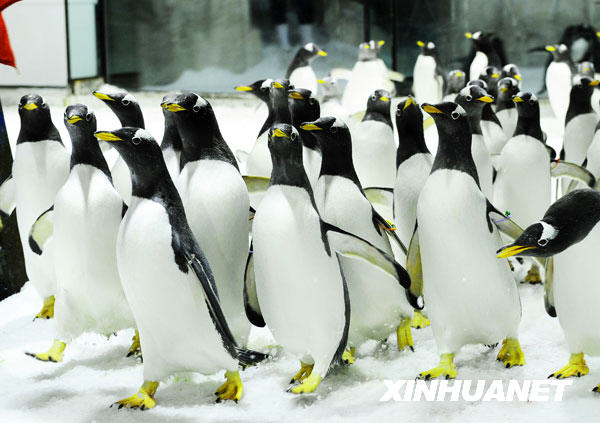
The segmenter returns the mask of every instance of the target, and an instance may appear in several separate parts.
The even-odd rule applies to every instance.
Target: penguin
[[[316,93],[318,88],[317,78],[314,71],[311,66],[311,62],[318,57],[326,57],[327,53],[321,49],[315,44],[310,42],[299,49],[294,57],[287,70],[285,76],[295,88],[301,88],[309,90],[312,92]]]
[[[561,44],[559,45],[549,45],[545,46],[545,50],[551,53],[553,60],[547,68],[546,73],[545,81],[548,93],[549,100],[556,119],[562,124],[565,120],[566,115],[569,107],[569,95],[573,74],[575,69],[570,57],[567,45]]]
[[[325,77],[318,80],[322,93],[320,104],[321,114],[324,116],[333,116],[344,121],[348,118],[342,106],[340,99],[341,97],[337,80],[331,77]]]
[[[482,71],[478,77],[478,79],[483,80],[487,85],[487,91],[493,98],[497,98],[497,85],[499,81],[500,77],[500,70],[493,66],[486,66]]]
[[[490,345],[504,339],[497,358],[506,367],[525,365],[525,359],[518,340],[518,332],[521,310],[518,290],[507,263],[494,260],[494,253],[502,243],[496,225],[509,226],[502,213],[494,208],[480,189],[477,169],[471,155],[469,120],[467,112],[457,103],[448,102],[434,105],[424,104],[422,109],[432,116],[439,133],[439,146],[431,172],[420,194],[417,207],[417,227],[409,248],[407,267],[413,284],[422,283],[424,298],[432,324],[434,338],[441,356],[439,366],[419,374],[419,378],[430,379],[438,377],[455,378],[457,373],[454,357],[462,346],[475,343]],[[453,305],[452,298],[460,298],[460,308]],[[422,270],[422,281],[416,274]],[[419,292],[411,287],[411,293]]]
[[[513,97],[519,92],[519,81],[511,77],[503,77],[498,83],[498,95],[496,103],[496,109],[495,113],[502,127],[504,134],[504,138],[508,140],[513,136],[516,128],[518,116],[517,109],[513,101]]]
[[[161,103],[163,108],[164,126],[163,138],[160,145],[164,160],[172,180],[176,180],[181,170],[180,161],[181,163],[182,141],[172,114],[166,109],[166,105],[170,103],[172,98],[176,97],[177,94],[173,93],[164,96]]]
[[[466,85],[466,78],[465,74],[462,70],[456,69],[449,72],[447,78],[447,83],[443,101],[454,101],[456,96]]]
[[[293,126],[299,131],[302,123],[317,120],[320,116],[320,106],[318,100],[312,95],[311,91],[303,89],[295,89],[289,91],[289,107]],[[316,137],[311,132],[303,132],[301,138],[303,145],[303,164],[308,178],[312,188],[315,188],[319,175],[322,157],[319,143]]]
[[[518,120],[516,130],[503,149],[496,164],[497,175],[494,184],[494,193],[493,202],[495,206],[504,211],[509,211],[514,221],[524,227],[538,218],[551,204],[551,180],[550,157],[544,141],[544,137],[540,124],[540,109],[538,99],[534,94],[527,92],[520,92],[513,98],[518,114]],[[532,262],[524,281],[533,284],[542,282],[538,265]]]
[[[595,79],[596,75],[594,63],[585,61],[578,64],[577,67],[577,74],[588,77],[591,79]],[[593,91],[591,99],[591,104],[594,111],[598,114],[600,114],[600,90],[597,86]]]
[[[97,141],[93,135],[96,129],[96,116],[84,104],[75,104],[67,107],[64,114],[64,122],[72,141],[72,150],[70,164],[70,174],[66,182],[57,193],[54,200],[53,231],[54,265],[57,283],[55,310],[55,340],[48,352],[37,354],[27,353],[40,361],[61,362],[66,344],[85,332],[93,332],[108,336],[120,330],[135,327],[135,322],[121,285],[117,264],[116,241],[122,215],[123,201],[114,187],[108,166]]]
[[[359,45],[358,61],[354,65],[343,93],[342,104],[347,114],[352,115],[364,111],[365,105],[365,100],[370,97],[375,90],[380,89],[384,89],[392,93],[396,92],[394,84],[390,79],[390,72],[383,60],[379,56],[381,47],[385,44],[383,40],[377,41],[372,40],[369,42],[364,42]]]
[[[417,44],[421,49],[416,61],[413,72],[413,90],[417,102],[438,102],[442,100],[444,94],[445,76],[441,67],[437,50],[435,43],[429,42],[417,41]]]
[[[586,158],[584,161],[585,168],[593,174],[595,179],[600,178],[600,121],[596,126],[592,142],[589,147],[586,154]]]
[[[493,195],[493,173],[492,160],[482,132],[481,123],[481,115],[485,104],[491,104],[493,100],[482,87],[471,85],[462,89],[456,99],[456,103],[466,110],[472,136],[472,141],[470,144],[471,152],[476,168],[478,177],[478,181],[485,196],[491,198]]]
[[[390,114],[391,93],[384,90],[375,90],[368,99],[366,113],[361,121],[353,130],[352,150],[353,162],[359,179],[364,187],[382,187],[393,188],[395,180],[395,165],[394,160],[396,147],[394,139],[393,130]]]
[[[518,87],[521,88],[522,82],[522,75],[520,70],[517,66],[517,65],[511,63],[504,66],[501,71],[500,78],[501,79],[508,77],[512,78],[517,81]]]
[[[69,175],[70,156],[63,143],[59,133],[51,120],[49,104],[41,96],[34,94],[22,96],[18,105],[21,127],[17,140],[12,171],[15,187],[15,201],[18,225],[24,256],[27,275],[44,302],[43,308],[35,317],[48,319],[53,318],[56,283],[50,246],[40,256],[27,248],[30,229],[38,217],[52,206],[57,192],[65,183]]]
[[[493,165],[509,137],[506,137],[505,132],[494,110],[495,98],[490,92],[497,92],[497,78],[500,74],[488,66],[487,72],[494,72],[489,75],[482,73],[482,79],[474,80],[468,82],[467,86],[476,85],[482,87],[490,96],[494,101],[493,103],[486,103],[483,107],[481,114],[481,120],[480,124],[484,140],[491,156]],[[486,82],[487,79],[490,83]]]
[[[238,371],[238,364],[251,365],[265,358],[263,354],[240,348],[230,330],[222,308],[213,273],[204,253],[198,244],[188,224],[182,202],[166,167],[160,147],[147,131],[139,128],[127,127],[112,131],[95,132],[95,137],[114,146],[130,168],[132,179],[132,200],[121,222],[116,242],[117,262],[124,292],[134,314],[140,333],[141,346],[144,352],[144,383],[137,393],[114,404],[119,407],[149,409],[156,405],[155,393],[160,382],[175,372],[192,371],[210,375],[225,368],[227,381],[216,391],[217,401],[229,399],[238,401],[242,394],[242,384]]]
[[[253,263],[256,282],[254,297],[258,300],[263,318],[277,342],[289,353],[299,358],[302,364],[300,371],[293,377],[291,383],[300,382],[298,386],[293,386],[290,391],[296,394],[313,392],[318,386],[330,367],[339,363],[346,347],[350,320],[350,305],[347,286],[339,265],[338,254],[356,255],[369,261],[393,276],[405,288],[410,284],[404,269],[389,256],[366,241],[322,220],[316,208],[312,190],[302,164],[302,145],[297,130],[289,124],[276,123],[269,131],[269,149],[272,155],[273,169],[268,189],[255,214],[253,225]]]
[[[473,42],[471,56],[473,56],[469,66],[469,80],[477,79],[481,73],[482,70],[488,66],[493,66],[497,68],[502,68],[505,63],[504,53],[499,38],[491,34],[478,31],[474,33],[466,32],[464,36]]]
[[[105,88],[101,91],[99,90],[93,91],[93,95],[107,105],[117,117],[123,127],[128,126],[145,128],[143,115],[139,104],[134,96],[126,91],[121,89],[109,89]],[[110,157],[110,153],[106,153],[114,185],[127,205],[131,197],[131,182],[128,167],[120,156]]]
[[[315,121],[303,123],[301,133],[304,140],[304,133],[314,134],[322,148],[323,159],[318,181],[314,192],[315,204],[322,219],[345,231],[356,235],[366,240],[389,255],[394,256],[388,235],[393,233],[393,227],[376,212],[364,193],[353,166],[351,136],[348,127],[341,121],[333,117],[324,117]],[[348,287],[351,313],[348,338],[351,358],[354,354],[354,349],[369,339],[381,341],[396,330],[398,349],[414,348],[411,331],[411,321],[413,310],[406,297],[406,291],[394,278],[368,263],[355,258],[339,257],[340,265]]]
[[[595,321],[598,301],[600,301],[600,271],[598,273],[597,252],[600,247],[600,193],[591,189],[579,189],[570,192],[559,199],[548,208],[541,219],[527,227],[520,237],[512,244],[502,247],[498,252],[498,258],[514,256],[537,257],[547,257],[547,265],[545,289],[545,302],[546,310],[551,317],[558,317],[570,354],[569,363],[553,373],[548,377],[560,379],[589,374],[589,368],[584,358],[585,354],[596,356],[600,355],[600,333],[596,325],[584,323]],[[600,384],[592,389],[596,392],[600,392]]]
[[[245,315],[243,298],[244,272],[249,246],[248,241],[249,223],[248,219],[249,201],[248,192],[234,156],[221,134],[219,126],[210,103],[195,93],[185,92],[170,98],[169,102],[162,107],[172,114],[183,144],[181,160],[181,172],[175,183],[185,210],[191,230],[211,265],[219,293],[221,305],[235,339],[243,346],[247,343],[250,328],[250,324]]]
[[[270,126],[270,122],[268,125],[270,114],[269,101],[270,100],[269,91],[273,79],[261,79],[249,85],[235,87],[236,91],[250,93],[261,101],[254,113],[256,117],[255,121],[261,125],[255,128],[258,133],[258,137],[253,138],[255,142]],[[235,153],[239,163],[245,165],[248,159],[249,153],[239,148]]]

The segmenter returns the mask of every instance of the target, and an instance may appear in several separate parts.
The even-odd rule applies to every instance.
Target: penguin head
[[[522,256],[548,257],[558,253],[564,250],[564,244],[561,240],[561,230],[552,224],[542,220],[527,227],[514,243],[503,247],[497,251],[497,258],[505,258],[517,255]]]
[[[44,126],[51,122],[50,110],[48,105],[42,96],[35,94],[28,94],[21,97],[18,105],[18,109],[22,124],[29,126],[35,126],[40,125]]]
[[[396,108],[396,124],[397,128],[400,128],[406,126],[405,122],[412,122],[416,121],[418,122],[423,120],[422,115],[421,109],[412,96],[408,96],[407,98],[399,103]]]
[[[554,61],[560,62],[565,61],[570,61],[570,55],[568,47],[564,44],[557,44],[555,45],[546,45],[545,50],[551,53]]]
[[[456,69],[449,72],[447,77],[448,85],[448,93],[458,93],[461,89],[465,87],[466,83],[466,75],[462,70]]]
[[[176,116],[184,116],[191,119],[195,119],[200,118],[212,112],[212,108],[206,100],[197,94],[192,92],[182,92],[178,93],[173,93],[166,95],[161,103],[161,107],[165,110],[169,112],[175,113]]]
[[[591,78],[586,76],[579,75],[575,75],[572,80],[571,95],[570,93],[571,98],[581,101],[586,102],[590,100],[594,88],[600,84],[600,81]]]
[[[519,91],[518,81],[511,77],[504,77],[498,82],[497,89],[498,102],[513,102],[513,98]]]
[[[539,103],[537,97],[533,93],[527,92],[518,92],[512,99],[516,106],[518,115],[528,117],[539,117]]]
[[[297,126],[304,122],[316,120],[320,114],[320,106],[318,101],[312,94],[310,90],[298,88],[300,89],[289,90],[289,107],[293,125]]]
[[[492,50],[491,41],[491,34],[479,31],[473,33],[469,32],[465,32],[465,37],[472,41],[476,49],[485,52]]]
[[[583,61],[585,62],[578,63],[577,66],[577,73],[581,75],[586,76],[593,79],[595,76],[595,67],[593,62],[587,61]]]
[[[327,56],[327,53],[318,47],[315,43],[309,42],[299,49],[297,53],[298,57],[305,60],[310,63],[313,60],[318,57],[323,57]]]
[[[359,61],[365,61],[374,60],[379,58],[381,47],[386,43],[382,40],[377,41],[373,40],[368,41],[370,42],[364,42],[359,45],[358,58]]]
[[[486,103],[492,103],[494,99],[481,87],[477,85],[468,85],[459,92],[456,98],[456,103],[463,107],[466,111],[471,112],[481,112]]]
[[[467,113],[463,107],[456,103],[452,102],[445,102],[441,103],[435,104],[422,103],[421,108],[433,118],[440,137],[440,143],[442,140],[461,139],[466,134],[470,134],[470,126]]]
[[[298,162],[302,165],[302,142],[298,132],[292,125],[283,123],[275,123],[270,129],[268,133],[268,147],[271,153],[271,156],[274,162]]]
[[[319,86],[323,93],[323,98],[339,97],[339,91],[339,87],[337,81],[333,78],[328,76],[318,80]]]
[[[85,105],[81,104],[68,105],[65,110],[64,115],[64,123],[67,129],[70,133],[73,131],[83,131],[87,133],[92,134],[96,129],[97,124],[94,112]]]
[[[435,43],[431,42],[432,41],[428,42],[427,43],[419,40],[418,42],[417,40],[417,45],[421,48],[421,52],[420,54],[427,56],[435,56],[437,53],[437,51]]]
[[[141,127],[144,126],[143,116],[139,104],[134,96],[125,90],[109,90],[105,89],[101,91],[99,90],[93,91],[93,95],[104,102],[113,112],[116,115],[123,126],[134,124]]]
[[[480,79],[474,79],[476,80],[471,80],[467,82],[466,86],[478,86],[482,88],[487,91],[488,87],[488,84],[484,81]]]
[[[268,104],[269,98],[269,90],[272,80],[270,79],[261,79],[249,85],[245,86],[239,86],[235,87],[236,91],[252,93],[254,95],[262,101]]]
[[[521,73],[519,69],[516,65],[511,63],[504,66],[502,69],[500,78],[510,77],[513,78],[519,82],[523,80],[522,79]]]
[[[166,112],[172,116],[177,126],[183,145],[184,152],[189,155],[190,153],[198,148],[198,140],[207,139],[211,139],[215,135],[220,137],[220,131],[211,104],[198,94],[191,92],[181,92],[167,95],[163,100],[161,106]]]
[[[389,116],[390,112],[391,94],[388,90],[378,89],[372,93],[367,102],[366,113],[377,113],[381,114],[385,116]]]
[[[319,141],[323,154],[336,154],[336,152],[350,152],[351,157],[351,137],[349,129],[343,121],[334,117],[329,116],[323,117],[311,122],[305,122],[300,126],[302,133],[309,132],[315,136]]]

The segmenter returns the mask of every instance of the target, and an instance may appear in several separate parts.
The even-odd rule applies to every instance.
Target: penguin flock
[[[440,357],[438,366],[416,373],[420,379],[455,378],[459,372],[453,358],[469,343],[498,347],[497,359],[507,368],[526,364],[519,341],[520,283],[542,284],[547,314],[558,318],[571,352],[569,363],[549,376],[562,378],[589,373],[583,354],[600,355],[600,330],[590,324],[600,297],[600,274],[593,260],[600,244],[600,196],[596,182],[600,174],[600,123],[592,103],[598,83],[590,61],[576,67],[565,59],[565,45],[545,47],[555,57],[546,75],[551,108],[564,129],[563,149],[558,155],[548,144],[540,125],[540,103],[535,94],[521,90],[522,76],[516,64],[508,63],[497,36],[479,31],[466,34],[474,49],[469,66],[444,73],[434,42],[419,41],[412,96],[397,97],[393,81],[405,78],[389,70],[378,56],[384,41],[362,42],[353,70],[334,69],[320,80],[310,66],[313,59],[328,55],[312,42],[299,49],[284,78],[266,78],[235,89],[255,95],[266,107],[267,116],[245,151],[231,151],[209,101],[194,92],[172,92],[160,102],[165,122],[161,144],[146,128],[142,109],[133,95],[122,89],[102,89],[92,93],[118,117],[122,128],[106,132],[88,105],[74,103],[65,108],[64,120],[73,148],[68,153],[51,119],[49,105],[41,95],[25,95],[17,105],[21,122],[13,169],[14,198],[0,199],[15,205],[28,276],[44,303],[36,318],[56,319],[54,341],[46,352],[26,354],[45,362],[61,362],[72,340],[88,331],[108,336],[122,329],[136,329],[128,355],[143,358],[143,382],[137,393],[112,404],[120,408],[151,409],[160,382],[176,372],[225,373],[225,382],[215,390],[217,402],[242,399],[243,385],[240,371],[270,359],[266,352],[247,349],[251,327],[267,327],[278,345],[299,360],[299,369],[290,379],[289,393],[311,394],[333,368],[354,363],[357,349],[365,340],[385,341],[395,332],[398,350],[415,349],[411,331],[431,325]],[[13,193],[0,188],[2,197]]]

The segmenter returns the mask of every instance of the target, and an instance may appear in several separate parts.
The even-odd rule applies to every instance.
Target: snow
[[[158,405],[149,411],[118,410],[108,405],[135,393],[142,382],[142,365],[137,359],[125,357],[133,334],[132,330],[121,331],[110,339],[87,333],[68,346],[62,363],[47,363],[34,360],[23,353],[45,351],[52,344],[54,321],[31,320],[42,304],[31,283],[27,283],[20,293],[0,302],[0,422],[171,422],[184,423],[200,421],[255,422],[285,421],[358,422],[372,421],[435,422],[527,421],[548,422],[571,420],[591,421],[596,419],[600,398],[590,390],[600,382],[600,358],[586,357],[591,373],[566,389],[563,402],[399,402],[378,402],[387,390],[384,380],[413,379],[419,372],[437,366],[438,354],[430,328],[413,331],[415,351],[397,352],[395,334],[385,343],[368,342],[359,347],[355,365],[337,369],[327,376],[314,394],[298,396],[286,392],[289,381],[299,368],[299,362],[276,347],[267,330],[252,330],[250,347],[273,354],[269,361],[243,371],[244,395],[240,403],[215,404],[214,390],[224,381],[222,374],[207,376],[195,374],[176,375],[160,385],[156,395]],[[543,287],[520,285],[523,315],[520,327],[520,341],[528,364],[521,368],[505,369],[495,358],[498,350],[476,345],[463,348],[456,358],[460,379],[509,380],[544,379],[567,362],[569,355],[558,321],[549,317],[543,308]],[[259,101],[241,96],[237,99],[207,98],[213,105],[224,136],[234,150],[249,150],[262,123],[254,118]],[[68,137],[62,123],[64,105],[76,102],[88,103],[96,109],[99,129],[114,129],[120,124],[104,104],[91,96],[63,99],[49,98],[54,121],[68,145]],[[162,111],[159,106],[163,93],[133,93],[140,102],[149,130],[159,141],[162,137]],[[549,144],[559,151],[561,128],[549,117],[548,106],[544,103],[543,128],[549,135]],[[14,144],[19,127],[16,107],[4,103],[4,108],[10,139]],[[461,298],[453,299],[460,308]]]

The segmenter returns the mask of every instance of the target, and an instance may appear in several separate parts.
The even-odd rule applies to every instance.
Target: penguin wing
[[[402,73],[388,69],[388,73],[387,76],[391,81],[402,82],[404,81],[405,77]]]
[[[267,356],[261,353],[247,350],[238,347],[236,342],[231,332],[220,304],[213,275],[208,263],[203,253],[195,240],[188,240],[188,242],[177,242],[182,240],[182,237],[177,237],[173,246],[176,250],[176,254],[184,258],[187,265],[186,269],[191,268],[197,277],[201,285],[209,313],[214,325],[222,340],[223,345],[230,355],[238,360],[243,365],[249,365],[257,363],[265,359]]]
[[[257,176],[252,176],[244,175],[243,178],[248,190],[248,194],[258,194],[265,193],[269,186],[270,182],[270,178],[263,177]]]
[[[122,204],[122,208],[121,217],[123,218],[125,215],[128,209],[128,205],[124,202]]]
[[[546,144],[545,145],[545,146],[547,150],[550,157],[551,161],[556,159],[557,155],[556,150],[552,147]],[[547,137],[545,133],[543,133],[544,137],[544,144],[546,141],[546,137]]]
[[[0,186],[0,210],[7,215],[10,215],[14,211],[16,203],[15,202],[15,182],[11,175]]]
[[[423,297],[423,275],[418,232],[418,227],[416,227],[412,237],[410,243],[407,255],[407,262],[406,266],[410,277],[411,283],[410,287],[406,291],[407,299],[413,308],[421,310],[424,306]]]
[[[510,215],[509,211],[503,213],[496,209],[488,200],[487,203],[487,213],[488,225],[490,232],[493,232],[493,228],[492,224],[496,226],[499,230],[513,240],[515,240],[520,236],[523,231],[523,229],[512,220],[510,219]]]
[[[360,258],[379,268],[393,277],[407,290],[410,286],[410,277],[404,268],[396,261],[392,255],[388,254],[365,240],[328,223],[321,221],[321,228],[327,251],[331,256],[331,249],[343,255]]]
[[[393,208],[393,189],[384,187],[371,187],[363,189],[364,194],[371,204],[385,206],[383,207]]]
[[[553,257],[547,257],[545,265],[545,272],[544,295],[544,305],[547,312],[549,316],[553,317],[557,317],[556,309],[554,305],[553,284],[553,277],[554,273],[553,268]]]
[[[373,218],[373,222],[376,230],[380,233],[380,229],[383,229],[389,238],[391,238],[403,252],[406,256],[407,252],[407,249],[400,239],[396,233],[396,229],[394,225],[391,224],[384,218],[372,207]]]
[[[265,327],[266,325],[260,307],[256,290],[256,283],[254,271],[253,249],[253,245],[251,242],[250,251],[247,259],[245,271],[243,295],[244,305],[247,318],[254,326],[261,327]]]
[[[38,255],[42,255],[44,247],[47,241],[52,237],[53,233],[54,204],[53,205],[39,216],[31,227],[28,240],[31,251]]]
[[[574,189],[578,182],[582,182],[592,188],[596,187],[596,180],[593,174],[583,167],[573,163],[560,160],[553,160],[550,165],[551,167],[551,175],[556,178],[563,177],[574,179],[569,186],[567,191]]]

